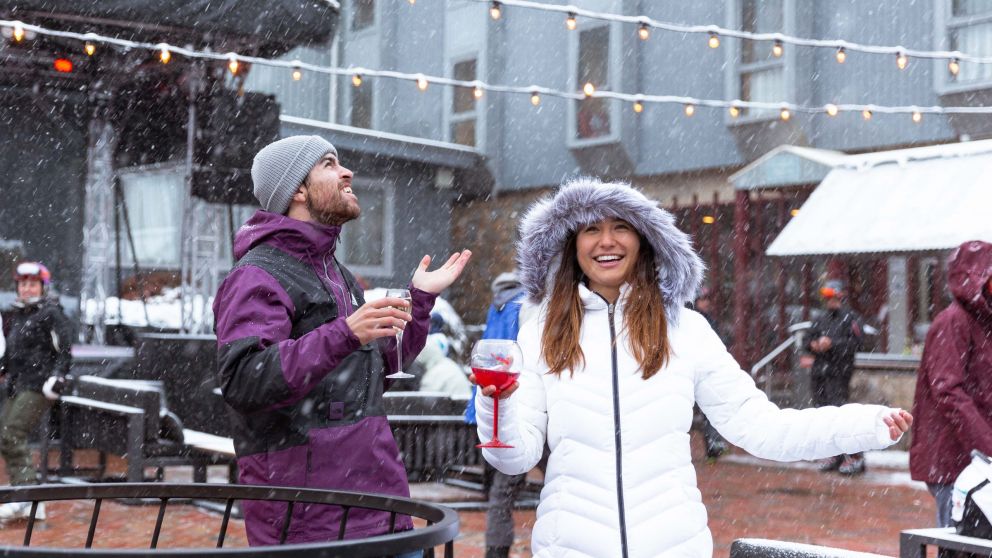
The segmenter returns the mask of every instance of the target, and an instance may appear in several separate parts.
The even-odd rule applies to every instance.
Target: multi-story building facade
[[[475,249],[477,259],[452,295],[457,307],[477,321],[486,307],[489,278],[513,266],[516,219],[532,201],[572,175],[593,175],[630,181],[676,212],[710,266],[709,284],[716,293],[724,322],[761,322],[771,338],[780,337],[786,322],[801,319],[800,307],[811,305],[809,291],[824,274],[840,275],[852,282],[855,305],[873,321],[883,321],[892,301],[885,295],[890,259],[885,253],[844,260],[822,258],[782,261],[765,260],[764,249],[794,214],[816,182],[799,172],[782,180],[790,161],[772,158],[766,168],[749,169],[747,185],[734,184],[733,175],[780,145],[814,148],[786,152],[802,163],[817,164],[817,149],[855,153],[975,139],[992,135],[992,119],[987,116],[927,114],[917,122],[907,114],[794,114],[785,121],[778,110],[744,110],[733,116],[724,109],[697,107],[690,118],[681,104],[647,104],[639,114],[625,101],[601,99],[570,100],[544,95],[536,107],[528,96],[487,92],[478,99],[470,89],[430,85],[424,92],[408,81],[369,78],[356,88],[348,75],[328,80],[332,101],[317,118],[373,131],[463,145],[483,158],[489,184],[466,189],[483,195],[457,195],[451,199],[451,218],[428,225],[447,230],[452,245]],[[903,70],[892,56],[845,50],[840,63],[836,49],[800,47],[722,37],[714,49],[705,35],[652,30],[644,40],[635,24],[578,17],[572,30],[563,13],[502,4],[499,20],[490,17],[491,3],[471,0],[420,0],[416,2],[357,0],[345,4],[337,45],[324,54],[326,63],[342,67],[384,69],[504,85],[537,86],[578,93],[588,81],[601,90],[714,99],[793,103],[805,106],[852,103],[897,106],[983,105],[992,90],[992,66],[961,62],[957,73],[948,72],[948,60],[911,59]],[[992,3],[951,0],[931,2],[814,2],[803,0],[711,0],[671,3],[630,0],[577,0],[576,8],[683,24],[719,26],[739,30],[926,50],[958,50],[983,57],[992,54]],[[923,323],[940,303],[938,253],[897,261],[912,292],[906,320]],[[752,358],[767,347],[768,341],[738,334],[738,355]],[[284,103],[285,114],[305,116],[306,108]],[[408,195],[401,187],[395,194],[401,200]]]

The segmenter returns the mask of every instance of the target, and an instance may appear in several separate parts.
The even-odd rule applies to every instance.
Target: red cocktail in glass
[[[521,374],[522,354],[516,342],[512,340],[485,339],[477,342],[473,349],[471,357],[471,365],[477,385],[481,388],[492,386],[496,389],[493,398],[494,404],[493,437],[490,441],[478,444],[477,448],[512,448],[513,446],[500,441],[498,434],[499,426],[499,398],[503,390],[508,389]]]

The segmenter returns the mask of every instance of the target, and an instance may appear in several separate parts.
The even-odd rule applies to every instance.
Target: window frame
[[[455,87],[445,87],[444,92],[443,128],[445,141],[454,143],[451,128],[453,124],[475,120],[475,146],[464,146],[479,151],[484,151],[485,134],[481,132],[485,129],[486,102],[489,95],[485,95],[480,99],[476,99],[473,110],[454,114],[454,101]],[[485,75],[484,62],[480,52],[476,50],[471,50],[448,58],[446,62],[446,77],[454,80],[454,69],[457,64],[474,60],[476,65],[475,72],[475,80],[482,81],[479,75]]]
[[[726,45],[726,75],[725,90],[726,98],[749,102],[750,99],[743,99],[741,81],[744,74],[753,74],[776,68],[782,67],[784,85],[783,98],[777,101],[792,102],[797,98],[796,73],[796,48],[785,47],[782,57],[760,60],[756,62],[744,63],[742,59],[741,39],[722,38],[721,48]],[[779,110],[769,109],[758,114],[749,114],[744,111],[736,118],[731,117],[726,111],[723,119],[727,125],[733,125],[780,120]],[[796,28],[795,0],[782,0],[782,27],[778,33],[793,35]],[[732,29],[742,29],[742,21],[741,12],[744,0],[727,0],[727,28]],[[763,41],[761,44],[771,48],[773,44]]]
[[[934,35],[938,41],[937,50],[950,50],[950,36],[952,30],[987,23],[992,23],[992,11],[977,15],[954,17],[952,11],[952,0],[941,0],[936,6],[935,29]],[[938,59],[934,62],[934,88],[939,95],[943,95],[988,89],[992,88],[992,76],[981,80],[972,81],[965,83],[958,83],[950,80],[947,67],[948,61],[943,59]],[[991,52],[985,56],[992,56]]]
[[[384,206],[383,211],[383,260],[382,265],[363,265],[350,262],[347,257],[348,253],[349,231],[356,230],[352,224],[350,228],[348,224],[343,225],[336,254],[340,262],[345,265],[354,273],[364,277],[391,278],[394,270],[395,218],[395,203],[396,185],[391,181],[379,178],[378,179],[354,177],[351,185],[360,189],[368,189],[377,188],[383,191]]]
[[[616,92],[621,81],[622,47],[621,22],[602,22],[582,20],[582,26],[574,31],[568,31],[568,90],[581,93],[582,84],[578,84],[578,63],[581,32],[602,27],[608,27],[608,44],[609,48],[608,59],[608,82],[600,88]],[[610,130],[608,134],[592,138],[579,138],[577,121],[579,104],[583,100],[572,100],[567,103],[566,145],[570,148],[583,148],[620,142],[621,138],[622,112],[621,103],[614,99],[604,99],[607,105],[610,119]]]

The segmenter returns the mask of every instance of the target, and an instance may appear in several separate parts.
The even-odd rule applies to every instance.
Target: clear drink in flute
[[[384,377],[392,379],[405,379],[414,378],[414,375],[404,372],[403,367],[402,348],[403,330],[398,330],[396,336],[397,371]],[[406,289],[387,289],[385,296],[391,298],[396,298],[403,299],[406,303],[404,307],[395,307],[405,312],[410,312],[412,307],[412,299],[410,291]]]

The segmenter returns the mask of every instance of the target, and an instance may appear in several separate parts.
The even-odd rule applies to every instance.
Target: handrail
[[[457,513],[449,508],[405,498],[354,492],[280,487],[212,484],[123,483],[95,485],[43,485],[0,488],[0,502],[33,502],[24,540],[24,546],[0,546],[3,556],[57,557],[82,556],[105,558],[138,557],[144,558],[221,556],[243,558],[267,556],[312,558],[377,557],[400,554],[414,550],[427,549],[424,556],[433,556],[433,547],[444,544],[444,556],[450,558],[453,554],[453,542],[458,533],[459,521]],[[390,513],[392,525],[397,515],[408,515],[426,521],[427,527],[359,539],[245,548],[222,548],[234,500],[288,501],[290,508],[295,503],[336,505],[346,510],[353,508],[373,509]],[[221,524],[217,548],[154,549],[161,530],[165,504],[171,499],[219,499],[227,502],[225,515]],[[152,548],[107,549],[90,547],[95,533],[101,504],[104,499],[160,499],[161,505],[153,535]],[[85,548],[29,547],[38,503],[58,500],[95,500]],[[340,525],[342,530],[348,519],[346,511]],[[282,530],[289,530],[288,516]]]
[[[789,338],[781,343],[752,366],[750,372],[753,379],[757,380],[758,372],[774,360],[787,349],[791,347],[795,349],[799,349],[801,345],[801,333],[812,327],[812,321],[805,321],[790,325],[786,330],[789,334]],[[766,383],[765,390],[766,394],[770,394],[770,384]]]

